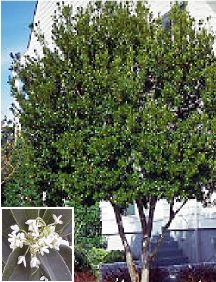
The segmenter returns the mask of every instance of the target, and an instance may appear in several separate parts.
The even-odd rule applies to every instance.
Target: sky
[[[10,106],[13,101],[10,92],[10,87],[7,82],[10,74],[9,68],[11,63],[10,52],[15,53],[21,52],[19,53],[23,54],[26,50],[30,34],[29,26],[33,21],[34,9],[37,1],[1,1],[1,118],[6,115],[11,118],[12,116],[9,110]]]

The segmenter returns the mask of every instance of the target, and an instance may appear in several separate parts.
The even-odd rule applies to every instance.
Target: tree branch
[[[148,237],[151,237],[152,228],[153,224],[154,215],[157,199],[155,196],[151,196],[149,202],[149,214],[147,227]]]
[[[7,176],[3,177],[5,178],[1,181],[1,185],[2,185],[9,180],[14,173],[15,173],[16,169],[16,168],[13,167],[12,173],[11,171]]]
[[[142,200],[141,199],[137,199],[136,202],[138,210],[140,220],[143,233],[144,234],[146,233],[147,229],[147,222],[145,214],[143,210],[144,208],[144,204]]]
[[[171,224],[173,220],[175,217],[183,207],[186,204],[187,200],[184,200],[181,206],[175,211],[173,209],[174,205],[174,201],[172,200],[170,203],[170,212],[169,219],[165,226],[162,228],[162,232],[159,239],[158,240],[156,246],[150,255],[150,260],[153,260],[157,253],[159,249],[164,238],[164,236],[167,230]]]
[[[119,234],[121,238],[123,246],[125,247],[123,248],[130,248],[130,247],[127,240],[124,229],[122,219],[122,217],[119,206],[116,204],[112,202],[111,202],[114,212],[116,220],[118,227]]]
[[[112,205],[114,212],[116,220],[118,227],[119,234],[125,251],[126,256],[126,260],[128,268],[132,281],[133,282],[138,282],[139,280],[139,275],[136,268],[132,255],[131,249],[127,239],[125,233],[122,220],[122,217],[119,206],[113,202],[111,201],[110,201]]]

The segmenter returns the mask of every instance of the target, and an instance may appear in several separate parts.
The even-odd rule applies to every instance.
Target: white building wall
[[[68,0],[62,1],[54,0],[55,1],[38,0],[37,5],[35,11],[34,21],[34,25],[37,24],[37,25],[44,35],[45,41],[46,42],[48,47],[52,49],[54,47],[51,36],[52,34],[52,30],[53,18],[55,11],[58,11],[57,7],[58,9],[57,3],[63,4],[61,3],[64,2],[65,5],[72,5],[75,12],[78,6],[79,7],[84,7],[90,2],[87,0],[74,0],[72,1]],[[40,56],[42,53],[42,49],[34,33],[32,32],[30,37],[29,44],[27,50],[26,55],[34,56],[34,51],[35,49]]]
[[[171,232],[171,236],[178,241],[180,246],[191,262],[216,260],[216,207],[204,208],[201,203],[194,200],[189,200],[187,203],[177,215],[173,221],[169,229]],[[123,250],[112,206],[109,202],[101,202],[100,206],[101,210],[102,230],[103,235],[107,238],[107,250]],[[128,241],[132,248],[134,256],[138,258],[140,254],[141,227],[137,209],[135,209],[135,215],[123,216],[123,222]],[[152,235],[155,235],[161,233],[161,227],[167,223],[169,214],[169,206],[165,200],[161,200],[156,206],[154,224]],[[176,207],[180,204],[180,202]]]

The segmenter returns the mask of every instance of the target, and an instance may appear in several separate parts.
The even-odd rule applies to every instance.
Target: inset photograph
[[[31,209],[27,208],[17,208],[15,209],[2,209],[2,281],[73,281],[73,268],[72,264],[73,258],[73,208],[62,208],[58,209],[46,208]]]

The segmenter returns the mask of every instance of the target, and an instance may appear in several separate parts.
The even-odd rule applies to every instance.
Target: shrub
[[[31,164],[34,162],[34,151],[30,145],[21,138],[16,142],[16,145],[13,150],[11,154],[11,164],[14,168],[14,171],[10,178],[6,181],[2,187],[2,193],[3,205],[6,206],[41,206],[42,204],[41,198],[41,194],[39,190],[39,184],[38,186],[36,175],[38,170],[36,166]]]
[[[90,268],[88,261],[87,252],[85,249],[83,249],[82,245],[75,245],[74,254],[75,259],[74,262],[74,269],[79,272],[89,270]]]
[[[67,206],[76,207],[74,211],[75,213],[75,244],[82,246],[86,250],[91,249],[89,248],[95,247],[99,248],[103,246],[104,242],[103,242],[101,230],[102,228],[100,217],[100,211],[99,204],[97,203],[91,206],[86,206],[79,203],[75,201],[68,200],[65,204]]]
[[[212,267],[203,266],[201,267],[192,267],[188,269],[181,270],[177,278],[177,281],[180,282],[215,282],[216,280],[216,269]]]
[[[125,255],[124,251],[116,250],[112,250],[111,252],[110,250],[108,254],[107,252],[107,254],[104,258],[103,262],[105,263],[120,262],[124,262],[125,260]]]
[[[74,201],[67,201],[65,206],[76,206],[75,211],[75,232],[74,236],[75,242],[75,253],[74,251],[75,259],[75,270],[80,272],[81,271],[92,270],[97,273],[98,266],[101,261],[101,254],[104,250],[100,248],[104,245],[103,239],[101,233],[100,209],[98,203],[92,206],[84,206]],[[99,255],[99,257],[96,256]]]
[[[126,267],[126,264],[122,265],[120,265],[116,263],[117,264],[109,265],[106,269],[102,269],[102,281],[105,282],[117,282],[115,281],[122,282],[131,282],[131,279],[128,271]],[[150,282],[167,282],[168,275],[168,271],[156,268],[154,269],[150,269]],[[139,271],[139,276],[140,274],[140,268]]]
[[[93,247],[88,250],[84,249],[82,245],[77,244],[79,245],[75,245],[75,249],[74,253],[75,257],[75,263],[74,261],[75,267],[75,271],[82,272],[86,272],[84,271],[91,270],[97,277],[98,275],[99,266],[102,262],[103,263],[122,262],[125,261],[125,256],[123,251],[116,250],[110,251],[108,251],[102,248],[99,248]]]
[[[90,267],[95,274],[98,275],[99,265],[103,262],[105,258],[108,253],[109,252],[104,249],[100,248],[96,248],[94,247],[89,250],[87,255],[88,259],[88,262]]]

